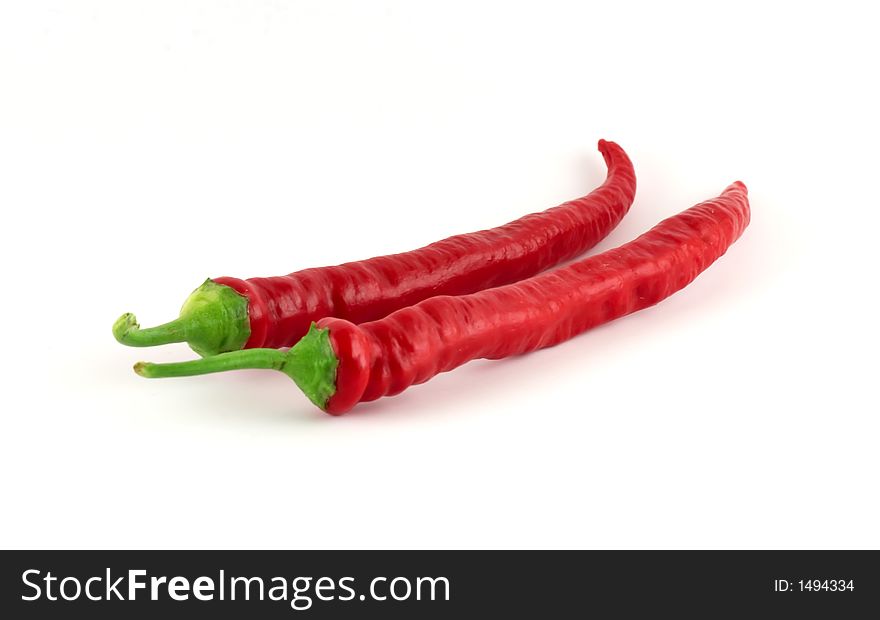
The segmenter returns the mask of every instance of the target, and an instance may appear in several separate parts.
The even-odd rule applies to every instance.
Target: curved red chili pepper
[[[598,146],[609,168],[604,184],[585,196],[493,229],[451,237],[413,251],[329,267],[313,268],[278,277],[241,279],[229,277],[215,278],[196,291],[176,321],[154,328],[140,330],[133,315],[123,315],[113,329],[118,341],[133,346],[146,346],[187,340],[202,356],[242,348],[291,346],[306,334],[311,323],[329,315],[360,323],[376,319],[435,295],[459,295],[514,282],[533,275],[584,252],[606,237],[626,214],[634,198],[636,183],[633,167],[625,152],[616,143],[600,140]],[[196,316],[210,310],[210,317]],[[231,289],[240,295],[229,295]]]
[[[147,377],[176,376],[250,367],[275,368],[289,374],[315,403],[331,414],[341,414],[361,402],[395,394],[476,358],[498,359],[554,345],[598,325],[652,305],[684,287],[724,253],[746,228],[750,217],[746,186],[737,181],[716,198],[709,200],[664,221],[630,243],[556,270],[513,284],[460,297],[438,296],[395,312],[382,319],[357,325],[338,318],[322,318],[303,340],[286,353],[265,349],[229,353],[210,358],[176,364],[139,364],[135,370]]]
[[[687,285],[722,254],[740,235],[750,220],[747,193],[743,183],[734,183],[716,199],[708,201],[664,221],[635,241],[561,269],[507,286],[460,297],[436,297],[397,311],[381,320],[356,326],[333,319],[318,320],[317,328],[329,328],[330,341],[340,362],[336,379],[336,391],[324,407],[327,412],[338,414],[349,410],[354,404],[400,393],[407,388],[477,358],[498,359],[554,345],[602,323],[655,304]],[[356,356],[358,363],[345,363]]]

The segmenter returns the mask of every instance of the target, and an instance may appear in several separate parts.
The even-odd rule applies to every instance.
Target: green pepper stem
[[[179,318],[155,327],[141,329],[134,315],[130,313],[123,314],[113,325],[113,335],[120,344],[137,347],[146,347],[179,342],[187,342],[193,350],[203,357],[220,353],[242,349],[251,334],[248,313],[248,299],[229,287],[215,282],[209,279],[193,292],[182,307]]]
[[[142,329],[138,323],[134,314],[126,312],[113,325],[113,334],[117,341],[125,345],[135,347],[147,347],[180,342],[184,342],[186,338],[186,331],[185,321],[179,318],[158,326]]]
[[[293,380],[311,401],[323,409],[336,390],[336,375],[338,360],[330,342],[329,329],[319,329],[313,322],[306,335],[288,351],[266,348],[257,348],[228,352],[185,362],[169,363],[138,362],[134,367],[136,374],[148,378],[164,378],[189,376],[245,369],[268,369],[281,371]]]
[[[201,359],[174,363],[161,363],[139,362],[134,366],[135,373],[147,378],[162,378],[190,376],[245,369],[267,369],[282,370],[287,359],[287,353],[274,349],[250,349],[225,353]]]

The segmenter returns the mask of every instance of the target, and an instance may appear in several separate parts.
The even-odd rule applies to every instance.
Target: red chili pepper
[[[358,325],[339,318],[324,318],[313,325],[307,336],[287,352],[265,349],[227,353],[211,358],[174,364],[137,364],[134,370],[146,377],[182,376],[243,368],[272,368],[287,373],[319,407],[332,414],[342,414],[361,402],[392,395],[477,358],[498,359],[555,345],[597,325],[653,305],[684,287],[726,251],[748,225],[750,214],[746,186],[736,181],[718,197],[702,203],[664,221],[640,237],[620,247],[517,283],[460,297],[434,297],[395,312],[382,319]]]
[[[413,251],[330,267],[308,269],[279,277],[242,279],[223,277],[207,281],[185,302],[180,318],[155,328],[140,329],[133,314],[123,315],[114,326],[114,334],[121,343],[132,346],[148,346],[186,340],[197,353],[208,355],[245,348],[291,346],[304,336],[312,322],[331,315],[357,323],[374,320],[433,296],[464,294],[517,281],[585,252],[609,234],[627,212],[634,198],[636,182],[631,162],[619,145],[602,140],[598,146],[609,168],[605,182],[588,195],[540,213],[532,214],[497,228],[449,238]]]

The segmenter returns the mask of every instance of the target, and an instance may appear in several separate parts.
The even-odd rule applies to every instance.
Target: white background
[[[5,2],[0,10],[0,207],[2,213],[2,411],[0,547],[562,548],[879,548],[880,527],[877,372],[878,97],[876,24],[859,3],[503,2]],[[742,239],[690,287],[659,305],[550,349],[503,362],[477,362],[336,419],[319,412],[284,375],[256,371],[149,382],[131,373],[134,361],[191,359],[185,344],[150,350],[127,349],[114,342],[109,327],[123,311],[134,311],[145,326],[172,319],[188,293],[210,275],[270,275],[414,248],[446,236],[496,225],[588,192],[605,176],[595,144],[600,137],[618,141],[634,159],[640,187],[631,213],[597,251],[624,243],[663,219],[742,179],[750,188],[754,220]]]

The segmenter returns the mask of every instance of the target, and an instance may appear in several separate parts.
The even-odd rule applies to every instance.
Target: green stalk
[[[209,279],[193,292],[183,305],[179,318],[158,326],[141,329],[134,314],[124,313],[113,325],[113,336],[122,344],[135,347],[146,347],[186,341],[197,354],[207,356],[242,349],[250,336],[250,325],[248,315],[248,300],[230,287],[216,283]]]
[[[329,399],[336,392],[336,375],[338,360],[330,342],[329,329],[318,329],[314,322],[305,336],[288,351],[262,348],[228,352],[191,361],[171,363],[138,362],[134,367],[135,373],[147,378],[162,378],[190,376],[244,369],[270,369],[282,372],[291,378],[314,404],[323,409]]]
[[[134,369],[136,373],[143,377],[150,378],[165,378],[191,376],[245,369],[265,369],[282,370],[287,360],[287,354],[281,350],[271,349],[248,349],[248,350],[229,352],[207,357],[199,360],[171,363],[161,363],[139,362],[135,364]]]

